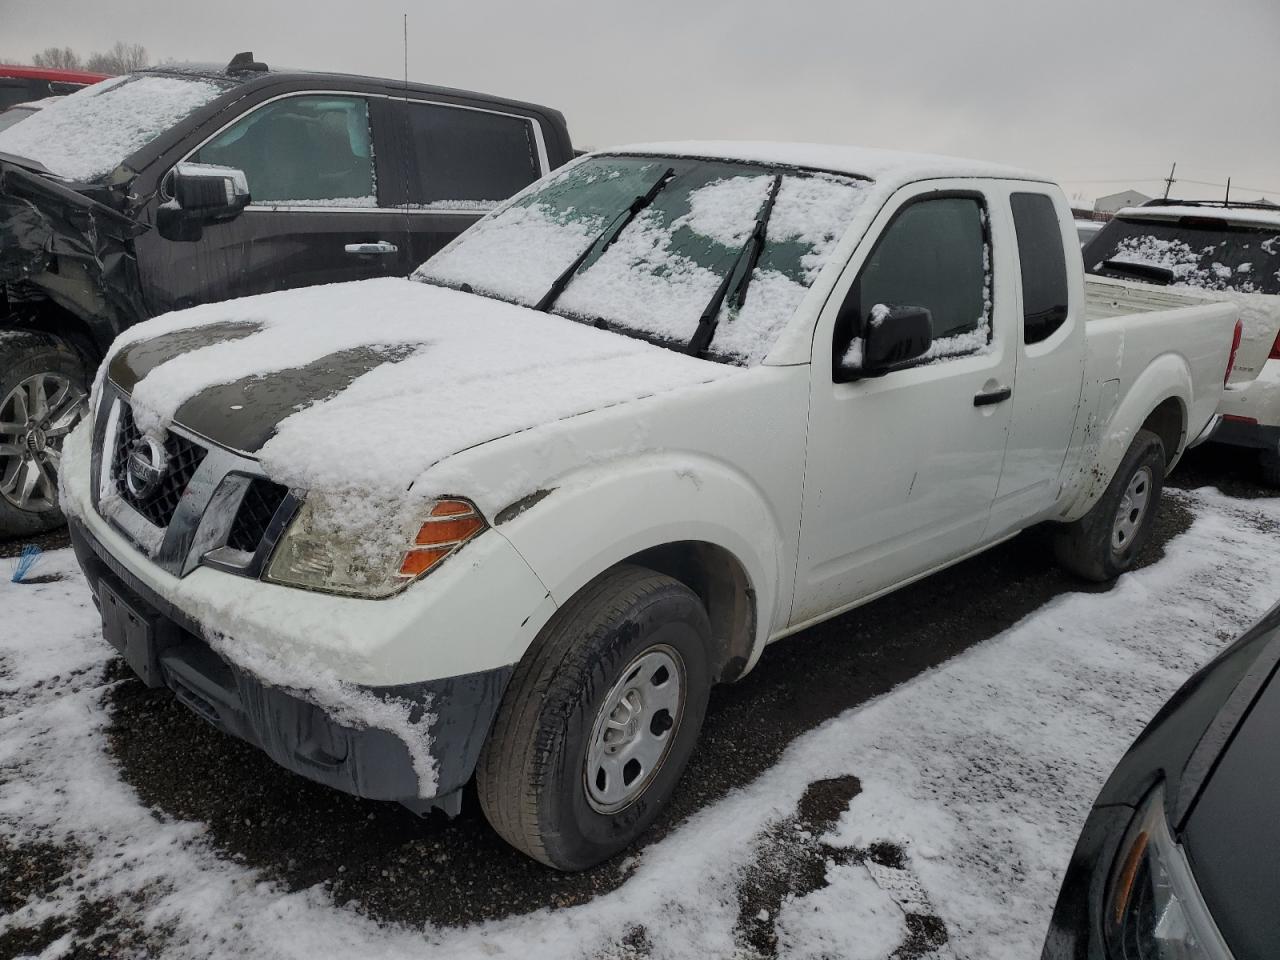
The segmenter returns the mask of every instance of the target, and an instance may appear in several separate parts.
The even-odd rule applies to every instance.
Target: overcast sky
[[[409,4],[398,0],[0,0],[0,58],[22,61],[49,45],[71,46],[83,55],[119,40],[144,44],[152,58],[224,62],[246,48],[271,64],[399,77],[403,68],[401,14],[409,14],[409,73],[412,80],[491,92],[552,105],[564,111],[577,145],[599,146],[647,140],[697,138],[800,139],[947,153],[995,160],[1046,172],[1088,199],[1131,186],[1153,195],[1176,159],[1182,196],[1221,196],[1221,188],[1187,182],[1233,180],[1241,197],[1263,191],[1280,201],[1280,0],[735,0],[649,0],[621,3],[556,0]]]

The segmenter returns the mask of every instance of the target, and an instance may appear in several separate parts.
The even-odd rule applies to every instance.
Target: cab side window
[[[196,162],[220,165],[240,169],[246,174],[253,203],[329,206],[377,206],[376,181],[367,101],[359,96],[293,96],[266,105],[248,114],[207,143],[191,159]]]
[[[1010,197],[1020,259],[1023,307],[1024,343],[1029,345],[1043,341],[1052,335],[1066,320],[1068,312],[1068,289],[1065,258],[1061,228],[1053,201],[1048,195],[1036,193],[1015,193]]]
[[[838,381],[856,376],[860,353],[858,348],[869,318],[893,307],[923,307],[931,313],[933,345],[918,363],[983,351],[991,339],[991,299],[990,258],[985,209],[979,199],[966,196],[921,199],[902,209],[885,230],[845,300],[837,320],[833,355]]]
[[[413,101],[406,104],[413,170],[408,180],[409,206],[430,209],[487,210],[542,176],[531,119],[486,111]]]

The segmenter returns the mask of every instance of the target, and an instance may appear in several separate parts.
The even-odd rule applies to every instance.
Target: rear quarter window
[[[1065,256],[1060,222],[1052,199],[1047,195],[1035,193],[1015,193],[1010,197],[1020,261],[1023,305],[1024,342],[1030,345],[1051,337],[1067,318],[1069,301]]]

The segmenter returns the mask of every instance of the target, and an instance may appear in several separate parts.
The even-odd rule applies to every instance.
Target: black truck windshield
[[[1176,219],[1124,217],[1111,220],[1082,250],[1086,271],[1095,275],[1184,285],[1209,290],[1280,295],[1280,224],[1273,227],[1233,224],[1211,215]]]
[[[30,116],[0,132],[0,152],[39,163],[55,176],[71,181],[90,182],[102,179],[129,157],[179,121],[225,92],[234,84],[202,77],[143,73],[96,83],[44,107]]]
[[[761,361],[817,276],[867,194],[868,181],[831,174],[687,157],[599,156],[582,161],[482,220],[416,272],[416,279],[532,307],[714,359],[749,365]],[[703,318],[710,306],[715,322]]]

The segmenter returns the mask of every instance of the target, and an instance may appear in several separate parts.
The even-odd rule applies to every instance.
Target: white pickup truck
[[[105,635],[147,684],[166,687],[214,725],[259,745],[285,768],[358,795],[454,812],[473,774],[489,822],[519,850],[558,869],[582,869],[620,851],[657,817],[693,751],[712,684],[741,678],[769,644],[1048,521],[1058,525],[1058,553],[1070,569],[1098,581],[1126,571],[1146,537],[1165,473],[1212,418],[1231,364],[1235,307],[1191,303],[1129,314],[1114,294],[1087,295],[1070,209],[1056,185],[1030,174],[966,161],[817,146],[689,143],[636,147],[585,156],[506,203],[425,264],[414,277],[331,285],[194,308],[138,325],[116,341],[92,391],[93,415],[66,440],[60,481],[75,548],[102,607]]]

